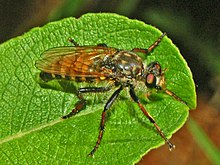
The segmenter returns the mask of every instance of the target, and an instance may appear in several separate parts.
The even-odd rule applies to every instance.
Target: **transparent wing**
[[[103,60],[103,58],[109,55],[115,54],[118,50],[114,48],[111,48],[99,46],[78,46],[74,47],[59,47],[50,49],[46,51],[42,54],[42,59],[38,60],[36,63],[36,67],[42,71],[53,74],[57,74],[61,75],[74,77],[77,76],[97,77],[104,76],[111,76],[109,75],[113,72],[107,69],[102,69],[104,68],[100,65]]]

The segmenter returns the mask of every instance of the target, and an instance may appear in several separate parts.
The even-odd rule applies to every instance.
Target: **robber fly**
[[[89,87],[79,88],[76,93],[79,100],[75,105],[74,109],[68,114],[62,117],[64,119],[70,118],[82,110],[86,106],[86,101],[82,94],[85,93],[94,93],[110,91],[113,87],[117,88],[105,105],[102,113],[99,133],[97,141],[93,149],[89,155],[93,156],[100,144],[103,136],[107,112],[119,95],[123,89],[128,88],[130,95],[134,102],[136,102],[143,113],[156,128],[160,135],[168,145],[170,150],[175,147],[166,137],[163,132],[154,119],[147,111],[134,91],[136,82],[143,82],[147,88],[155,88],[158,90],[162,91],[171,96],[175,99],[184,103],[178,96],[164,87],[165,82],[164,73],[159,62],[153,62],[146,66],[141,58],[136,53],[142,53],[149,54],[159,44],[166,33],[163,33],[149,48],[145,49],[135,48],[130,51],[109,47],[105,44],[100,44],[96,46],[79,46],[73,39],[69,39],[75,46],[53,48],[43,52],[42,59],[36,62],[36,67],[41,70],[40,76],[42,80],[47,81],[45,82],[55,79],[63,79],[78,82],[85,82],[90,83],[95,82],[99,83],[105,81],[110,85],[103,87]]]

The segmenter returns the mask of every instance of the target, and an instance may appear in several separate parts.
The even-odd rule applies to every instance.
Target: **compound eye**
[[[154,66],[154,70],[161,72],[161,65],[160,67],[159,63],[156,63]]]
[[[159,63],[157,62],[154,62],[150,63],[147,67],[147,71],[148,73],[152,73],[155,75],[153,76],[157,76],[161,75],[161,67]]]
[[[154,81],[154,75],[152,74],[148,74],[146,80],[147,84],[152,84]]]
[[[150,88],[152,88],[156,86],[156,76],[155,78],[154,74],[151,73],[147,75],[146,78],[146,86]]]

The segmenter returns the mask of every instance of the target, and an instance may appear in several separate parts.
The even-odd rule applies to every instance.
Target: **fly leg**
[[[79,45],[74,39],[70,38],[67,40],[70,42],[75,46],[79,46]],[[97,46],[104,47],[108,47],[107,44],[103,43],[99,43],[101,44],[97,44]]]
[[[109,99],[104,108],[103,113],[102,111],[102,116],[100,124],[100,129],[97,142],[96,143],[96,144],[93,149],[90,153],[89,156],[93,156],[95,152],[98,148],[102,139],[104,131],[105,123],[105,119],[107,110],[109,109],[115,100],[116,100],[120,93],[123,89],[122,85],[120,88],[115,91]]]
[[[162,89],[165,93],[169,95],[178,101],[179,101],[184,104],[186,105],[188,104],[179,97],[171,91],[167,89]]]
[[[79,45],[74,39],[70,38],[67,40],[70,42],[75,46],[79,46]]]
[[[86,105],[86,101],[82,95],[82,93],[90,93],[105,92],[110,90],[111,88],[111,86],[107,86],[109,87],[93,87],[79,88],[77,92],[77,96],[79,99],[79,101],[75,104],[75,108],[68,114],[62,117],[62,119],[66,119],[71,117],[78,113],[79,112],[83,109],[84,109]]]
[[[147,54],[153,51],[154,48],[157,47],[163,38],[165,35],[166,37],[166,33],[163,33],[149,48],[145,49],[140,48],[136,48],[132,49],[132,52],[138,52]]]
[[[104,47],[108,47],[107,44],[103,43],[99,43],[98,45],[97,43],[97,46]]]
[[[142,111],[152,124],[154,124],[154,125],[162,138],[163,138],[168,145],[170,150],[171,150],[176,147],[175,146],[175,145],[170,142],[166,137],[161,129],[157,124],[154,118],[149,114],[141,103],[139,99],[135,93],[134,88],[133,86],[130,86],[130,92],[129,90],[131,98],[137,103],[139,107]]]
[[[84,108],[86,105],[86,101],[82,95],[81,95],[79,91],[77,93],[77,98],[78,96],[79,100],[75,105],[75,108],[68,114],[62,117],[62,119],[66,119],[71,117],[78,113],[79,112],[83,109],[84,109]]]

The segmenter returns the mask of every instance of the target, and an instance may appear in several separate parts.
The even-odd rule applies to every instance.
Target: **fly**
[[[136,53],[141,53],[148,54],[154,50],[158,45],[166,34],[167,33],[163,33],[148,49],[135,48],[130,51],[116,49],[116,48],[109,47],[105,44],[100,44],[96,46],[79,46],[73,39],[69,39],[75,46],[63,47],[58,47],[50,49],[44,52],[41,59],[36,62],[36,67],[41,71],[40,76],[42,80],[46,82],[55,79],[62,79],[79,82],[88,82],[88,83],[105,81],[111,85],[104,87],[89,87],[79,88],[76,93],[79,100],[75,105],[74,109],[68,114],[62,117],[62,119],[70,118],[82,110],[86,106],[86,101],[83,96],[83,93],[91,93],[108,92],[115,86],[117,89],[108,100],[104,107],[104,109],[102,113],[98,138],[95,145],[89,155],[93,156],[100,144],[103,136],[106,118],[106,114],[123,89],[128,88],[131,97],[134,102],[136,102],[143,113],[156,128],[160,135],[168,145],[171,151],[175,146],[167,138],[152,116],[147,111],[136,94],[135,87],[136,82],[143,82],[147,88],[152,89],[154,88],[164,92],[182,103],[186,104],[183,100],[165,87],[165,83],[164,72],[161,67],[160,63],[156,61],[149,64],[145,65],[143,61]]]

